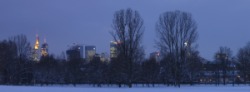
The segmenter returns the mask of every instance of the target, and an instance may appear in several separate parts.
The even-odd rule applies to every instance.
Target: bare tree
[[[20,35],[18,35],[10,38],[11,41],[15,43],[16,47],[16,53],[17,57],[21,60],[27,60],[31,58],[31,47],[29,42],[28,41],[26,36],[22,34]]]
[[[26,36],[21,34],[22,35],[18,35],[10,38],[10,41],[14,43],[14,47],[11,49],[14,49],[16,54],[16,62],[14,62],[13,67],[14,70],[15,68],[15,72],[13,72],[11,77],[13,77],[14,81],[17,83],[30,83],[32,79],[31,76],[32,78],[32,62],[27,62],[32,60],[30,60],[31,58],[31,47],[29,42],[28,41]]]
[[[247,45],[239,50],[238,55],[237,53],[238,62],[237,66],[240,72],[241,77],[242,76],[244,83],[245,83],[250,80],[250,77],[248,79],[248,76],[250,76],[250,48],[250,42],[248,43],[247,44]]]
[[[199,80],[199,75],[200,75],[202,71],[201,72],[203,63],[202,59],[203,60],[204,60],[203,58],[199,56],[199,52],[197,51],[190,51],[190,52],[187,58],[186,67],[185,72],[186,70],[185,76],[187,76],[186,79],[187,77],[186,81],[190,83],[190,85],[193,85],[194,82],[198,80]]]
[[[222,71],[222,76],[224,86],[226,83],[226,78],[228,77],[227,73],[230,65],[231,59],[232,61],[232,55],[231,57],[232,53],[233,52],[229,49],[231,48],[226,47],[220,47],[219,51],[215,54],[215,58],[217,66],[217,74],[216,72],[217,76],[217,81],[219,85],[221,74],[220,75],[220,71]]]
[[[132,9],[128,9],[124,10],[120,10],[116,12],[115,12],[112,26],[114,31],[112,32],[111,33],[111,34],[116,42],[118,42],[117,47],[118,53],[118,57],[122,63],[123,61],[127,69],[124,69],[127,71],[124,71],[127,77],[125,81],[129,85],[127,86],[132,87],[133,71],[133,63],[134,63],[141,59],[143,54],[143,51],[141,43],[143,33],[144,29],[143,24],[143,19],[142,19],[137,11],[133,11]]]
[[[171,62],[173,63],[169,64],[166,65],[170,65],[168,69],[170,69],[173,80],[172,82],[176,85],[180,86],[181,79],[183,72],[183,66],[185,61],[187,61],[186,59],[189,49],[193,48],[194,42],[195,44],[197,37],[198,39],[198,34],[196,30],[197,28],[196,22],[193,19],[191,14],[186,12],[182,12],[177,10],[178,11],[174,11],[166,12],[160,15],[159,19],[156,25],[156,31],[158,35],[157,37],[159,38],[157,43],[156,43],[160,50],[163,56],[164,57],[168,57],[168,61],[165,60],[165,62]]]
[[[6,84],[11,82],[12,81],[11,76],[13,72],[15,72],[14,68],[13,70],[14,67],[13,67],[15,63],[16,53],[14,52],[16,52],[14,48],[15,48],[15,47],[14,43],[10,41],[4,40],[5,41],[0,41],[0,77],[2,81],[0,81],[2,83],[6,83]]]
[[[144,79],[142,79],[144,82],[145,83],[149,86],[149,84],[153,84],[151,85],[154,86],[154,84],[158,82],[159,76],[160,66],[159,68],[159,63],[157,62],[155,57],[151,57],[153,58],[150,58],[142,63],[141,68],[142,66],[142,73],[141,71],[142,75],[140,76]]]
[[[11,38],[7,41],[6,40],[2,42],[0,48],[1,46],[0,61],[3,68],[4,68],[3,71],[5,77],[4,79],[4,83],[18,84],[27,83],[31,83],[32,77],[32,64],[31,62],[27,62],[25,61],[29,61],[30,50],[30,45],[25,35],[18,35]]]

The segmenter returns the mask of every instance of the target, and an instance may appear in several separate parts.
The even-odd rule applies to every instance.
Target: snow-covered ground
[[[250,87],[249,85],[233,86],[222,86],[206,85],[188,86],[181,86],[181,88],[171,87],[159,86],[161,87],[140,87],[126,88],[108,87],[100,87],[102,88],[97,87],[75,86],[77,87],[67,86],[7,86],[1,85],[0,88],[0,92],[250,92]]]

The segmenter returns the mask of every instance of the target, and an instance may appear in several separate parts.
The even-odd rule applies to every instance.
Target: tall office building
[[[155,58],[156,61],[160,61],[160,52],[153,52],[151,53],[150,54],[150,58]]]
[[[78,59],[82,58],[83,60],[83,46],[82,45],[74,44],[65,52],[67,53],[67,57],[69,60],[74,59]]]
[[[111,58],[116,58],[117,56],[117,52],[118,54],[117,49],[117,45],[118,43],[114,41],[111,41],[110,44],[110,58],[113,59]]]
[[[39,56],[40,58],[39,51],[39,37],[37,33],[36,38],[35,44],[33,50],[33,51],[32,55],[33,53],[32,57],[33,55],[33,60],[37,62],[39,61]]]
[[[43,56],[47,56],[48,54],[48,45],[46,41],[46,39],[44,39],[44,42],[41,47],[41,55]]]
[[[79,45],[77,46],[80,53],[80,58],[82,58],[83,60],[84,56],[84,50],[83,45]]]
[[[103,62],[108,62],[109,60],[108,54],[106,53],[101,53],[100,56],[100,60]]]
[[[96,47],[94,46],[85,46],[85,57],[87,61],[89,61],[93,60],[94,57],[96,53]]]

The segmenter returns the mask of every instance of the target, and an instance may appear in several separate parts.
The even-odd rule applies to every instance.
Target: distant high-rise
[[[84,49],[82,45],[78,45],[78,47],[80,54],[80,58],[84,59],[82,58],[84,58],[84,51],[83,53]]]
[[[100,56],[100,60],[103,62],[108,62],[109,60],[107,53],[101,53]]]
[[[36,35],[36,39],[35,44],[33,49],[33,53],[32,57],[33,55],[33,60],[37,62],[39,61],[39,56],[40,58],[39,51],[39,37],[40,36]]]
[[[159,61],[160,59],[160,52],[154,52],[150,53],[150,58],[155,58],[156,61]]]
[[[117,45],[118,43],[114,41],[111,41],[110,46],[110,58],[113,59],[111,58],[116,58],[117,56]]]
[[[94,57],[96,53],[96,47],[94,46],[85,46],[85,57],[87,61],[89,61],[93,60]]]
[[[43,56],[47,56],[48,54],[48,45],[46,41],[46,39],[44,39],[44,42],[41,47],[41,55]]]
[[[69,48],[66,52],[69,60],[74,59],[78,59],[82,58],[83,60],[83,46],[81,45],[77,45],[79,44],[75,45],[75,44]]]

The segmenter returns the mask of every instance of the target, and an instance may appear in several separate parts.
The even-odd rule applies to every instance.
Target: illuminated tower
[[[96,53],[96,47],[94,46],[85,46],[85,57],[87,61],[89,61],[93,60],[94,57]]]
[[[46,43],[46,39],[44,39],[44,42],[41,47],[41,55],[43,56],[47,56],[48,54],[48,44]]]
[[[118,43],[114,41],[111,41],[110,46],[110,58],[113,59],[111,58],[116,58],[117,56],[117,45]]]
[[[36,35],[36,39],[35,44],[33,50],[33,60],[38,62],[39,60],[39,37],[40,36]]]

